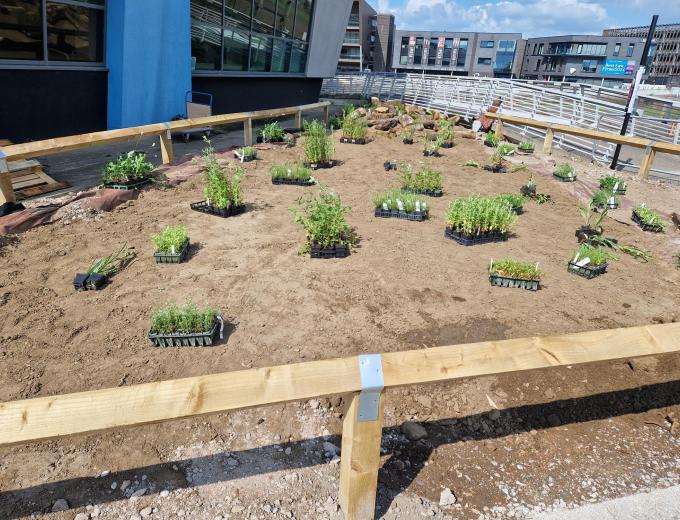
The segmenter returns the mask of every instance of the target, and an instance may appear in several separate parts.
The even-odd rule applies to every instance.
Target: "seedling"
[[[217,312],[208,306],[201,310],[198,306],[189,299],[183,306],[179,306],[173,303],[169,303],[165,307],[155,310],[151,317],[151,333],[164,335],[169,334],[184,334],[199,333],[209,331],[213,326],[217,317]]]
[[[320,163],[327,163],[333,160],[334,153],[334,146],[333,141],[321,122],[315,120],[309,123],[305,122],[304,127],[304,152],[306,160],[311,164],[317,165]]]
[[[553,172],[553,176],[563,181],[568,182],[574,181],[576,179],[576,175],[574,169],[571,165],[565,163],[561,165]]]
[[[507,169],[504,164],[505,150],[503,145],[499,145],[496,149],[490,160],[490,164],[484,166],[484,170],[491,171],[497,173],[506,173]]]
[[[263,128],[259,132],[259,136],[262,142],[266,143],[269,142],[287,142],[288,138],[286,133],[278,122],[276,121],[269,123],[265,124]]]
[[[489,266],[489,278],[492,285],[503,287],[522,288],[535,291],[539,289],[539,284],[542,272],[539,269],[539,264],[516,261],[510,259],[495,261],[491,258]]]
[[[449,148],[453,146],[455,141],[454,120],[440,120],[439,122],[440,128],[439,132],[438,137],[441,141],[443,147],[447,147]]]
[[[102,177],[102,182],[106,185],[140,185],[146,181],[149,177],[154,168],[153,164],[148,161],[145,154],[140,152],[131,151],[126,154],[120,156],[117,160],[108,162],[105,167]]]
[[[220,210],[227,210],[242,206],[241,183],[244,172],[242,167],[235,164],[231,164],[226,168],[219,164],[210,141],[206,137],[205,141],[207,146],[202,152],[204,164],[206,183],[204,190],[207,205]]]
[[[520,193],[525,196],[533,197],[536,193],[536,182],[532,173],[527,183],[520,187]]]
[[[155,250],[155,256],[160,263],[168,263],[166,262],[160,262],[159,258],[164,258],[168,256],[181,256],[189,242],[188,231],[187,227],[183,225],[167,226],[159,233],[152,236],[152,240]],[[181,257],[176,260],[180,261]]]
[[[625,180],[615,176],[610,175],[602,177],[599,184],[601,189],[611,192],[615,194],[625,194],[627,187]]]
[[[618,198],[614,195],[612,191],[604,189],[602,189],[593,194],[591,201],[592,206],[599,208],[603,208],[614,209],[618,208],[619,204]]]
[[[402,189],[406,191],[433,196],[441,196],[443,187],[442,176],[440,172],[428,166],[423,166],[419,171],[414,173],[412,166],[408,163],[404,163],[401,168],[402,174]]]
[[[505,235],[516,221],[517,217],[508,203],[493,197],[482,197],[477,194],[467,198],[462,198],[452,201],[447,210],[446,219],[449,230],[467,237],[477,237],[481,235],[496,234]]]
[[[502,154],[503,157],[508,156],[513,154],[515,150],[514,146],[508,143],[503,143],[498,145],[498,152]]]
[[[496,147],[500,144],[500,140],[495,134],[495,133],[490,131],[485,134],[484,140],[484,144],[491,147]]]
[[[136,256],[135,252],[128,248],[126,242],[120,249],[104,258],[94,261],[89,267],[85,273],[78,273],[73,282],[76,289],[81,290],[97,290],[103,287],[107,283],[108,279],[122,270],[133,262]]]
[[[470,159],[465,162],[463,166],[478,168],[480,167],[480,165],[477,161]]]
[[[503,202],[509,205],[516,214],[521,214],[523,206],[526,200],[526,197],[517,194],[509,193],[502,194],[498,195],[493,199]]]
[[[633,219],[644,231],[662,232],[665,230],[666,224],[661,218],[661,217],[655,210],[648,208],[643,204],[633,209]]]
[[[436,157],[439,156],[439,150],[442,145],[442,140],[438,137],[434,137],[428,134],[423,137],[423,155]]]
[[[424,200],[413,193],[393,189],[386,192],[378,194],[373,198],[374,205],[376,210],[381,210],[385,212],[402,212],[426,216],[428,212],[428,205]]]
[[[366,120],[362,118],[350,115],[350,116],[344,118],[342,125],[342,135],[344,140],[348,140],[351,142],[359,142],[363,143],[368,132],[368,125]]]
[[[518,148],[519,151],[526,154],[530,154],[534,152],[535,150],[535,145],[532,143],[527,141],[523,141],[519,143]]]
[[[312,175],[312,170],[300,164],[285,164],[281,165],[273,165],[271,169],[272,180],[281,180],[296,181],[313,184],[314,183],[314,179]]]
[[[242,162],[247,162],[256,159],[257,151],[255,147],[251,146],[245,146],[238,149],[234,152],[235,156]]]
[[[585,207],[578,207],[579,214],[581,215],[584,224],[576,230],[576,237],[581,241],[586,240],[595,235],[601,235],[603,231],[601,224],[608,213],[608,209],[598,213],[592,205]]]
[[[579,249],[576,252],[573,257],[572,263],[580,267],[584,267],[587,265],[594,267],[599,267],[607,263],[608,260],[619,260],[616,256],[606,251],[585,243],[580,245]]]
[[[413,144],[415,135],[415,128],[412,126],[408,126],[403,129],[401,136],[404,144]]]

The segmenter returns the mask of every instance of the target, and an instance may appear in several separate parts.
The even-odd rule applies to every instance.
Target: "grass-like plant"
[[[494,275],[510,278],[536,281],[540,280],[542,274],[538,266],[538,263],[535,264],[526,262],[517,261],[510,259],[506,259],[502,260],[490,261],[489,272]]]
[[[332,160],[335,152],[333,140],[326,130],[323,124],[317,120],[304,123],[304,152],[306,160],[310,163],[314,164],[319,162]]]
[[[515,148],[512,144],[508,143],[502,143],[497,146],[499,152],[504,156],[506,156],[514,152]]]
[[[500,144],[500,139],[496,136],[494,132],[489,131],[485,135],[484,139],[484,143],[489,146],[496,147]]]
[[[455,139],[455,132],[454,128],[455,124],[453,120],[440,120],[439,122],[440,128],[438,136],[440,140],[444,143],[448,143],[453,144]]]
[[[535,189],[536,187],[536,182],[534,177],[532,173],[526,185],[524,185],[530,189]]]
[[[493,197],[482,197],[478,195],[473,196],[452,201],[447,210],[446,218],[448,226],[453,230],[468,235],[474,235],[482,233],[497,232],[506,233],[516,221],[517,217],[508,203]]]
[[[525,141],[519,142],[518,149],[521,151],[529,153],[534,152],[535,148],[535,145],[531,142]]]
[[[408,213],[413,213],[418,210],[427,212],[428,206],[426,202],[413,193],[393,189],[386,192],[381,193],[374,196],[373,201],[376,209],[385,209],[393,211],[404,211]]]
[[[480,164],[476,161],[472,159],[468,159],[463,165],[464,166],[479,168],[480,166]]]
[[[287,135],[281,126],[279,122],[275,121],[270,123],[265,124],[263,128],[259,132],[263,142],[278,142],[287,140]]]
[[[149,177],[154,168],[153,164],[146,159],[145,153],[131,151],[126,154],[120,156],[117,160],[108,162],[102,174],[102,182],[106,184],[129,182],[130,181],[140,181]]]
[[[309,195],[298,199],[299,209],[292,209],[294,220],[302,225],[307,235],[307,240],[300,253],[309,252],[313,244],[323,248],[327,248],[337,245],[351,245],[356,241],[351,227],[346,220],[346,215],[352,209],[347,206],[343,206],[340,197],[332,192],[326,186],[321,186],[320,192],[316,195]]]
[[[271,169],[271,174],[273,179],[284,179],[302,181],[309,181],[312,177],[312,170],[300,164],[285,164],[283,165],[274,165]]]
[[[570,164],[564,163],[559,166],[554,172],[554,175],[561,178],[572,178],[576,177],[574,169]]]
[[[408,126],[403,129],[401,134],[402,140],[413,142],[415,135],[415,128],[411,125],[412,126]]]
[[[599,212],[594,211],[592,204],[586,207],[578,207],[579,213],[582,218],[583,222],[583,227],[592,229],[601,230],[601,224],[608,213],[608,209],[598,213]]]
[[[591,201],[592,205],[599,208],[606,208],[610,202],[617,205],[619,204],[619,199],[609,190],[601,189],[593,194]]]
[[[119,272],[130,264],[136,258],[136,253],[128,248],[126,242],[119,250],[104,258],[94,261],[89,267],[86,272],[88,274],[99,274],[108,277],[112,276]]]
[[[635,212],[644,224],[648,225],[659,226],[664,231],[666,224],[661,217],[654,209],[648,208],[644,205],[640,205],[634,209]]]
[[[245,146],[236,150],[237,156],[240,158],[256,157],[257,151],[257,149],[253,146]]]
[[[436,137],[426,134],[423,138],[423,151],[432,154],[436,154],[441,147],[443,142],[440,137]]]
[[[494,197],[494,199],[505,202],[505,203],[509,204],[511,208],[516,209],[521,208],[526,201],[526,199],[523,195],[511,193],[503,193],[505,194],[500,194]]]
[[[609,191],[625,191],[626,189],[626,185],[625,180],[615,176],[610,175],[600,178],[599,185],[601,189]]]
[[[170,303],[163,307],[154,311],[151,317],[151,324],[150,328],[152,333],[164,335],[169,334],[191,334],[202,333],[210,331],[215,321],[217,314],[215,310],[208,306],[203,309],[199,309],[199,307],[189,299],[184,305],[180,306]]]
[[[344,138],[353,139],[363,139],[367,136],[368,130],[368,124],[366,120],[359,117],[355,117],[350,115],[350,116],[344,118],[342,125],[342,134]]]
[[[238,165],[229,163],[228,172],[217,160],[211,142],[205,138],[206,147],[203,149],[202,153],[206,178],[206,185],[204,189],[204,194],[209,205],[219,209],[225,209],[236,206],[242,205],[241,182],[244,172],[243,168]]]
[[[157,252],[169,254],[174,254],[179,253],[183,246],[188,240],[188,229],[185,225],[166,226],[161,232],[152,236],[152,241],[156,251]]]
[[[586,243],[582,243],[572,257],[572,262],[576,263],[587,258],[591,261],[587,265],[589,266],[598,267],[605,264],[609,260],[615,260],[618,258],[608,251],[598,248]]]
[[[401,167],[402,174],[401,181],[403,190],[412,191],[426,191],[437,192],[441,191],[443,187],[442,174],[429,166],[425,165],[415,173],[411,164],[405,163]]]

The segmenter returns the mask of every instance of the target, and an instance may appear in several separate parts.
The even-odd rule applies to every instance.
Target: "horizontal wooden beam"
[[[209,375],[71,394],[0,403],[0,445],[9,445],[200,415],[361,391],[358,357],[344,358]],[[680,322],[621,329],[605,330],[547,337],[536,337],[442,347],[384,354],[382,358],[385,388],[416,384],[447,381],[462,378],[667,353],[680,351]]]
[[[263,119],[295,114],[300,111],[307,111],[317,109],[326,109],[331,102],[326,101],[304,105],[248,112],[216,115],[190,119],[184,119],[168,122],[132,127],[50,139],[6,146],[0,149],[9,161],[36,157],[112,143],[139,139],[144,137],[157,136],[169,130],[178,132],[195,128],[201,128],[242,122],[249,118],[254,119]]]

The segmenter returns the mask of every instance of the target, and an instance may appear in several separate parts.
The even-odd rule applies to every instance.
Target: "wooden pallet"
[[[68,187],[69,183],[56,181],[44,172],[40,163],[35,160],[20,160],[8,162],[12,184],[14,190],[18,200],[53,192]]]

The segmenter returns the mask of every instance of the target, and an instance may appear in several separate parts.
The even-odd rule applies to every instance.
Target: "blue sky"
[[[650,24],[652,14],[660,14],[659,24],[680,22],[680,0],[489,0],[485,1],[475,0],[367,0],[378,12],[390,12],[395,15],[397,27],[401,29],[428,30],[522,32],[525,37],[566,34],[600,34],[603,28]]]

